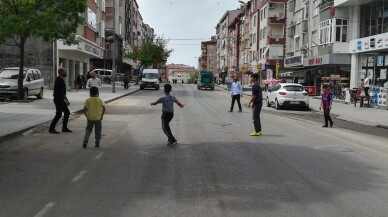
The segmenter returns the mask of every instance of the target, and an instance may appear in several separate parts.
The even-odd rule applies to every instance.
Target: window
[[[253,18],[253,24],[252,22],[253,27],[256,27],[256,14]]]
[[[335,26],[336,32],[336,42],[347,42],[347,30],[348,20],[344,19],[336,19],[336,28]]]
[[[303,18],[303,11],[305,10],[301,9],[303,10],[298,10],[300,11],[296,12],[296,23],[298,24],[302,22]]]
[[[296,49],[294,50],[300,50],[300,37],[299,36],[295,36],[295,43],[293,44],[295,44],[294,48]]]
[[[320,0],[314,0],[313,3],[313,8],[314,6],[313,11],[313,16],[317,16],[319,12]]]
[[[87,24],[90,28],[95,29],[96,29],[97,21],[96,13],[89,8],[87,8]]]
[[[320,40],[320,44],[326,44],[331,43],[333,42],[332,31],[332,21],[333,20],[329,19],[322,22],[320,22],[319,32]]]
[[[253,36],[253,43],[256,43],[256,33],[254,33]]]
[[[317,45],[317,30],[316,30],[312,32],[312,45],[311,46],[313,47]]]

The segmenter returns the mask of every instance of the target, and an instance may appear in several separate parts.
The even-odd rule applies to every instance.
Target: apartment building
[[[287,0],[262,0],[260,4],[259,21],[259,50],[258,48],[259,56],[258,61],[260,65],[266,79],[271,79],[277,77],[276,72],[280,70],[279,66],[283,65],[285,43],[286,13],[286,6]]]
[[[260,11],[259,13],[260,0],[253,0],[251,1],[250,14],[251,19],[250,26],[250,55],[250,66],[249,68],[251,69],[252,73],[258,73],[260,68],[259,65],[259,56],[258,52],[259,44],[258,35],[259,31],[259,21]]]
[[[337,84],[346,87],[350,87],[350,53],[349,55],[350,29],[354,27],[349,21],[353,20],[353,15],[349,9],[342,8],[334,8],[334,0],[293,0],[288,2],[286,55],[284,66],[287,70],[287,73],[281,75],[283,79],[311,87],[311,90],[316,94],[320,93],[321,86],[325,84]]]
[[[341,0],[335,0],[334,2],[335,12],[340,11],[348,12],[349,18],[350,32],[348,29],[347,37],[350,41],[349,46],[349,52],[351,56],[350,83],[350,88],[362,87],[361,79],[366,75],[369,77],[372,85],[383,87],[388,87],[387,73],[388,67],[388,1],[377,0],[367,1]]]
[[[54,49],[54,55],[58,55],[54,60],[59,64],[53,64],[67,69],[68,75],[65,81],[69,87],[74,88],[75,86],[75,78],[80,74],[85,74],[93,67],[89,64],[91,59],[104,59],[105,37],[105,31],[106,15],[105,0],[87,0],[87,7],[84,14],[85,20],[84,24],[79,26],[76,33],[79,44],[70,46],[59,40],[55,42]],[[57,74],[55,69],[54,72],[53,78]]]
[[[205,41],[201,42],[201,52],[202,50],[201,57],[201,66],[200,70],[210,71],[215,72],[217,69],[217,41],[215,36],[213,36],[210,41]]]
[[[232,21],[236,18],[239,13],[239,9],[235,9],[237,10],[231,10],[226,12],[222,17],[217,25],[216,29],[217,43],[217,68],[215,72],[215,74],[219,76],[219,77],[226,76],[228,72],[228,69],[231,65],[229,61],[228,60],[228,56],[230,55],[231,49],[228,48],[231,46],[229,46],[231,35],[229,35],[228,27],[231,22]]]
[[[238,41],[239,45],[238,56],[239,58],[238,63],[238,67],[236,71],[236,74],[237,72],[239,78],[242,79],[244,75],[248,74],[252,71],[251,62],[251,50],[252,44],[250,30],[251,16],[251,0],[244,5],[242,7],[238,16],[240,18],[239,33],[239,39]]]

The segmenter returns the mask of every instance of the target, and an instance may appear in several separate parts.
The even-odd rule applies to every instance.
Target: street
[[[172,93],[186,106],[182,109],[176,105],[173,119],[170,126],[179,143],[173,147],[166,147],[167,139],[162,130],[160,117],[162,108],[160,104],[153,107],[149,104],[163,95],[163,90],[142,90],[107,104],[107,111],[103,121],[101,148],[94,148],[94,131],[86,149],[81,149],[87,119],[82,115],[68,123],[73,132],[54,135],[47,132],[47,125],[41,125],[13,139],[0,143],[0,217],[74,217],[111,217],[143,216],[168,217],[175,216],[226,217],[244,216],[282,217],[318,216],[327,217],[376,216],[381,217],[388,216],[388,137],[385,130],[334,119],[335,128],[321,129],[323,117],[308,111],[277,111],[263,107],[261,118],[264,134],[259,137],[250,137],[253,127],[251,109],[246,106],[250,96],[242,97],[243,112],[239,113],[236,105],[233,113],[229,113],[231,99],[229,93],[218,88],[213,91],[197,90],[195,85],[174,84]]]

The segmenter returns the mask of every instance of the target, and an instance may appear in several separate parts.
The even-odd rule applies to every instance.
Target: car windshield
[[[19,75],[19,70],[11,70],[5,69],[7,70],[3,70],[0,74],[0,78],[5,79],[18,79]],[[26,73],[26,71],[24,71],[24,75],[23,78],[25,77]]]
[[[288,91],[295,91],[299,92],[304,90],[303,86],[289,85],[291,86],[285,86],[284,89]]]
[[[160,76],[158,74],[154,73],[145,73],[143,76],[143,78],[150,79],[156,79]]]

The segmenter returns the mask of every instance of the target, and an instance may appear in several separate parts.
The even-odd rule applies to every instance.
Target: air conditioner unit
[[[269,3],[269,9],[274,9],[276,7],[274,3]]]

